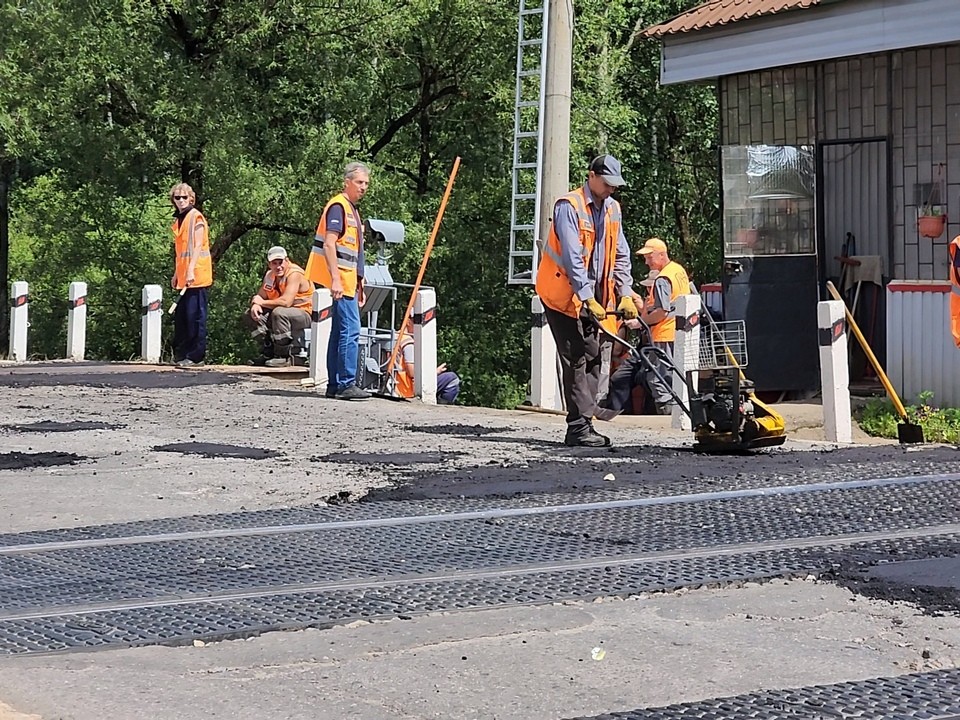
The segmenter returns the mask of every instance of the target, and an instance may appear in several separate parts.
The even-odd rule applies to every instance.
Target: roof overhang
[[[759,70],[924,46],[948,44],[960,41],[960,0],[846,0],[806,8],[801,12],[786,12],[771,16],[746,19],[711,28],[664,35],[662,41],[661,84],[667,84],[709,80],[724,76]]]

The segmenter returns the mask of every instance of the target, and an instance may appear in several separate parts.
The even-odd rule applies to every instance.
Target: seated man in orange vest
[[[672,359],[676,329],[675,302],[679,297],[690,293],[690,282],[684,267],[669,258],[666,244],[660,238],[650,238],[636,254],[642,257],[650,270],[659,272],[640,314],[640,318],[651,328],[651,341]],[[650,371],[645,379],[656,404],[657,414],[668,415],[672,413],[673,398],[668,388]],[[674,376],[669,366],[662,362],[659,369],[662,377],[671,383]]]
[[[264,344],[258,364],[264,364],[271,367],[280,367],[290,364],[294,337],[311,326],[313,284],[307,280],[303,269],[290,261],[285,248],[275,245],[267,253],[268,267],[260,289],[251,299],[249,309],[245,315],[246,323],[253,328],[251,334],[255,338],[264,338]]]
[[[402,397],[411,398],[415,395],[414,380],[416,370],[414,356],[414,329],[412,319],[408,317],[400,333],[397,363],[396,390]],[[445,363],[441,363],[437,368],[437,400],[439,404],[453,404],[458,396],[460,388],[460,377],[455,373],[448,370]]]

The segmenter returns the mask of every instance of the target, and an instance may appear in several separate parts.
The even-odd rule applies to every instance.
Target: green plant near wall
[[[925,441],[930,442],[960,443],[960,408],[938,408],[931,404],[934,394],[928,390],[919,394],[917,404],[905,407],[910,421],[920,425],[923,429]],[[873,399],[863,408],[856,413],[856,418],[860,426],[867,434],[878,437],[897,438],[897,426],[900,420],[891,402],[886,399]]]

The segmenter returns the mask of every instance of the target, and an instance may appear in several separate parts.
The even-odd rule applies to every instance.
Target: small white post
[[[437,353],[436,294],[434,289],[420,289],[417,294],[414,305],[414,362],[415,368],[414,391],[424,404],[437,404]]]
[[[532,406],[554,410],[563,410],[563,403],[557,366],[557,350],[555,340],[548,324],[543,304],[539,297],[534,295],[531,301],[531,388],[530,399]]]
[[[27,340],[29,323],[28,318],[28,282],[16,281],[11,284],[11,303],[9,337],[9,350],[12,359],[17,362],[24,362],[27,358]]]
[[[699,295],[684,295],[677,298],[675,311],[677,327],[674,344],[674,362],[682,376],[673,373],[673,389],[688,408],[690,399],[685,379],[688,372],[692,372],[692,383],[695,391],[698,387],[699,371],[700,323],[701,299]],[[690,418],[675,404],[672,411],[671,427],[675,429],[692,430]]]
[[[332,324],[332,294],[328,288],[319,288],[314,290],[312,298],[313,305],[311,331],[311,338],[309,358],[309,375],[302,384],[317,387],[324,391],[329,380],[326,363]]]
[[[161,358],[161,326],[163,313],[162,308],[162,289],[160,285],[144,285],[142,292],[141,355],[142,359],[149,363],[159,363]]]
[[[68,289],[69,309],[68,314],[67,337],[66,358],[76,361],[83,361],[85,356],[86,323],[87,315],[87,284],[83,282],[71,282]]]
[[[824,429],[826,440],[839,443],[852,443],[852,427],[849,385],[848,346],[844,306],[841,301],[819,301],[817,310],[822,392],[822,402],[824,417]]]

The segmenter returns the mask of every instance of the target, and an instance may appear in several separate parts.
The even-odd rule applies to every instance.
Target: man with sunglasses
[[[175,309],[173,347],[175,365],[180,368],[194,368],[204,366],[206,346],[208,299],[209,288],[213,283],[212,263],[209,245],[207,221],[195,206],[196,196],[191,186],[180,182],[172,187],[169,194],[174,210],[174,221],[172,226],[175,248],[175,271],[171,279],[172,288],[182,292]]]
[[[622,229],[620,204],[610,196],[623,183],[621,162],[610,155],[599,155],[589,164],[587,183],[556,200],[549,233],[538,268],[536,290],[545,307],[545,316],[555,339],[561,362],[563,392],[567,408],[567,428],[564,443],[569,446],[603,447],[610,444],[609,438],[598,433],[593,426],[604,350],[609,346],[599,331],[600,324],[616,333],[616,310],[628,319],[635,319],[639,313],[632,296],[632,267],[630,251]]]

